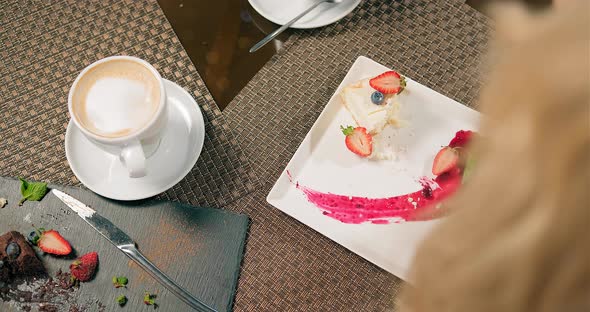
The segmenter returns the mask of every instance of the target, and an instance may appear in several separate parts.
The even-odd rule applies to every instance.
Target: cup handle
[[[122,150],[120,155],[120,159],[127,169],[129,173],[129,177],[134,178],[138,178],[142,177],[146,175],[146,158],[142,147],[139,140],[135,140],[128,145]]]

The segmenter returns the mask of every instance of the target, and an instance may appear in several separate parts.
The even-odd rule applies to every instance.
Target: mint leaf
[[[29,182],[21,178],[18,179],[22,182],[21,183],[20,189],[22,197],[18,204],[20,207],[26,200],[33,201],[40,201],[46,194],[48,190],[47,187],[47,183],[41,182]]]
[[[121,295],[116,298],[116,302],[121,306],[124,306],[127,302],[127,297],[125,295]]]
[[[127,278],[123,276],[119,277],[116,276],[112,278],[113,283],[116,288],[125,287],[126,287],[127,283],[128,283],[128,279]]]
[[[150,293],[146,291],[144,295],[144,300],[143,298],[144,304],[149,305],[153,305],[155,309],[158,306],[156,302],[155,301],[156,295],[154,294],[150,294]]]
[[[470,154],[467,158],[463,172],[462,180],[462,184],[465,184],[468,179],[469,181],[470,176],[471,176],[473,171],[476,164],[475,158]]]
[[[128,281],[129,280],[125,277],[118,277],[117,280],[119,284],[123,285],[127,285]]]

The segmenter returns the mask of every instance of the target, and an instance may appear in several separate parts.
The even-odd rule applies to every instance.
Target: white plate
[[[318,0],[298,0],[294,1],[276,0],[249,0],[249,2],[256,11],[265,18],[276,24],[283,25],[302,12],[313,5]],[[293,28],[306,29],[320,27],[336,22],[351,12],[360,2],[360,0],[343,0],[343,2],[338,4],[333,4],[325,3],[320,5],[291,26]]]
[[[183,88],[168,80],[163,80],[166,89],[168,108],[168,124],[157,151],[147,159],[147,176],[140,178],[129,178],[128,172],[117,157],[106,153],[91,143],[78,129],[71,120],[68,125],[65,138],[66,155],[71,168],[78,180],[91,190],[98,194],[108,198],[119,200],[136,200],[151,197],[167,190],[184,178],[194,166],[202,149],[205,134],[204,121],[200,108],[194,99]]]
[[[434,156],[442,146],[447,145],[457,130],[475,130],[479,123],[479,113],[416,82],[408,78],[406,90],[398,97],[401,107],[401,117],[410,123],[405,127],[394,131],[392,138],[394,145],[407,148],[396,160],[377,161],[360,158],[347,150],[339,125],[354,125],[353,119],[344,107],[338,94],[343,87],[358,80],[375,76],[390,69],[361,55],[355,62],[288,164],[267,197],[270,204],[396,276],[407,280],[409,268],[418,244],[438,221],[419,221],[383,224],[364,223],[360,224],[347,224],[323,215],[321,210],[308,201],[306,196],[290,182],[287,171],[292,175],[293,181],[325,193],[378,198],[400,195],[420,190],[421,186],[417,181],[418,177],[429,176]]]

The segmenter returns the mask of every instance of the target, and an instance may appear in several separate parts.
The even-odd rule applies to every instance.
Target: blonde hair
[[[553,11],[533,15],[514,5],[494,9],[498,16],[496,40],[493,44],[492,61],[494,69],[481,95],[480,105],[485,117],[481,127],[482,139],[476,140],[471,149],[479,161],[471,178],[447,204],[453,213],[432,232],[419,249],[412,272],[413,285],[405,288],[398,303],[401,312],[531,311],[590,311],[590,77],[589,1],[580,1]]]

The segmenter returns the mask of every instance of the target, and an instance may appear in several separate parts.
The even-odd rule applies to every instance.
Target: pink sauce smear
[[[296,188],[302,191],[306,196],[307,200],[322,210],[324,215],[348,224],[357,224],[368,222],[375,224],[388,224],[392,218],[397,223],[404,221],[421,221],[434,219],[441,216],[433,208],[447,197],[454,193],[461,184],[461,171],[456,169],[432,179],[425,177],[419,179],[422,189],[408,194],[384,198],[371,198],[356,196],[341,195],[321,192],[299,184],[295,182]],[[293,183],[291,173],[287,171],[289,178]]]

